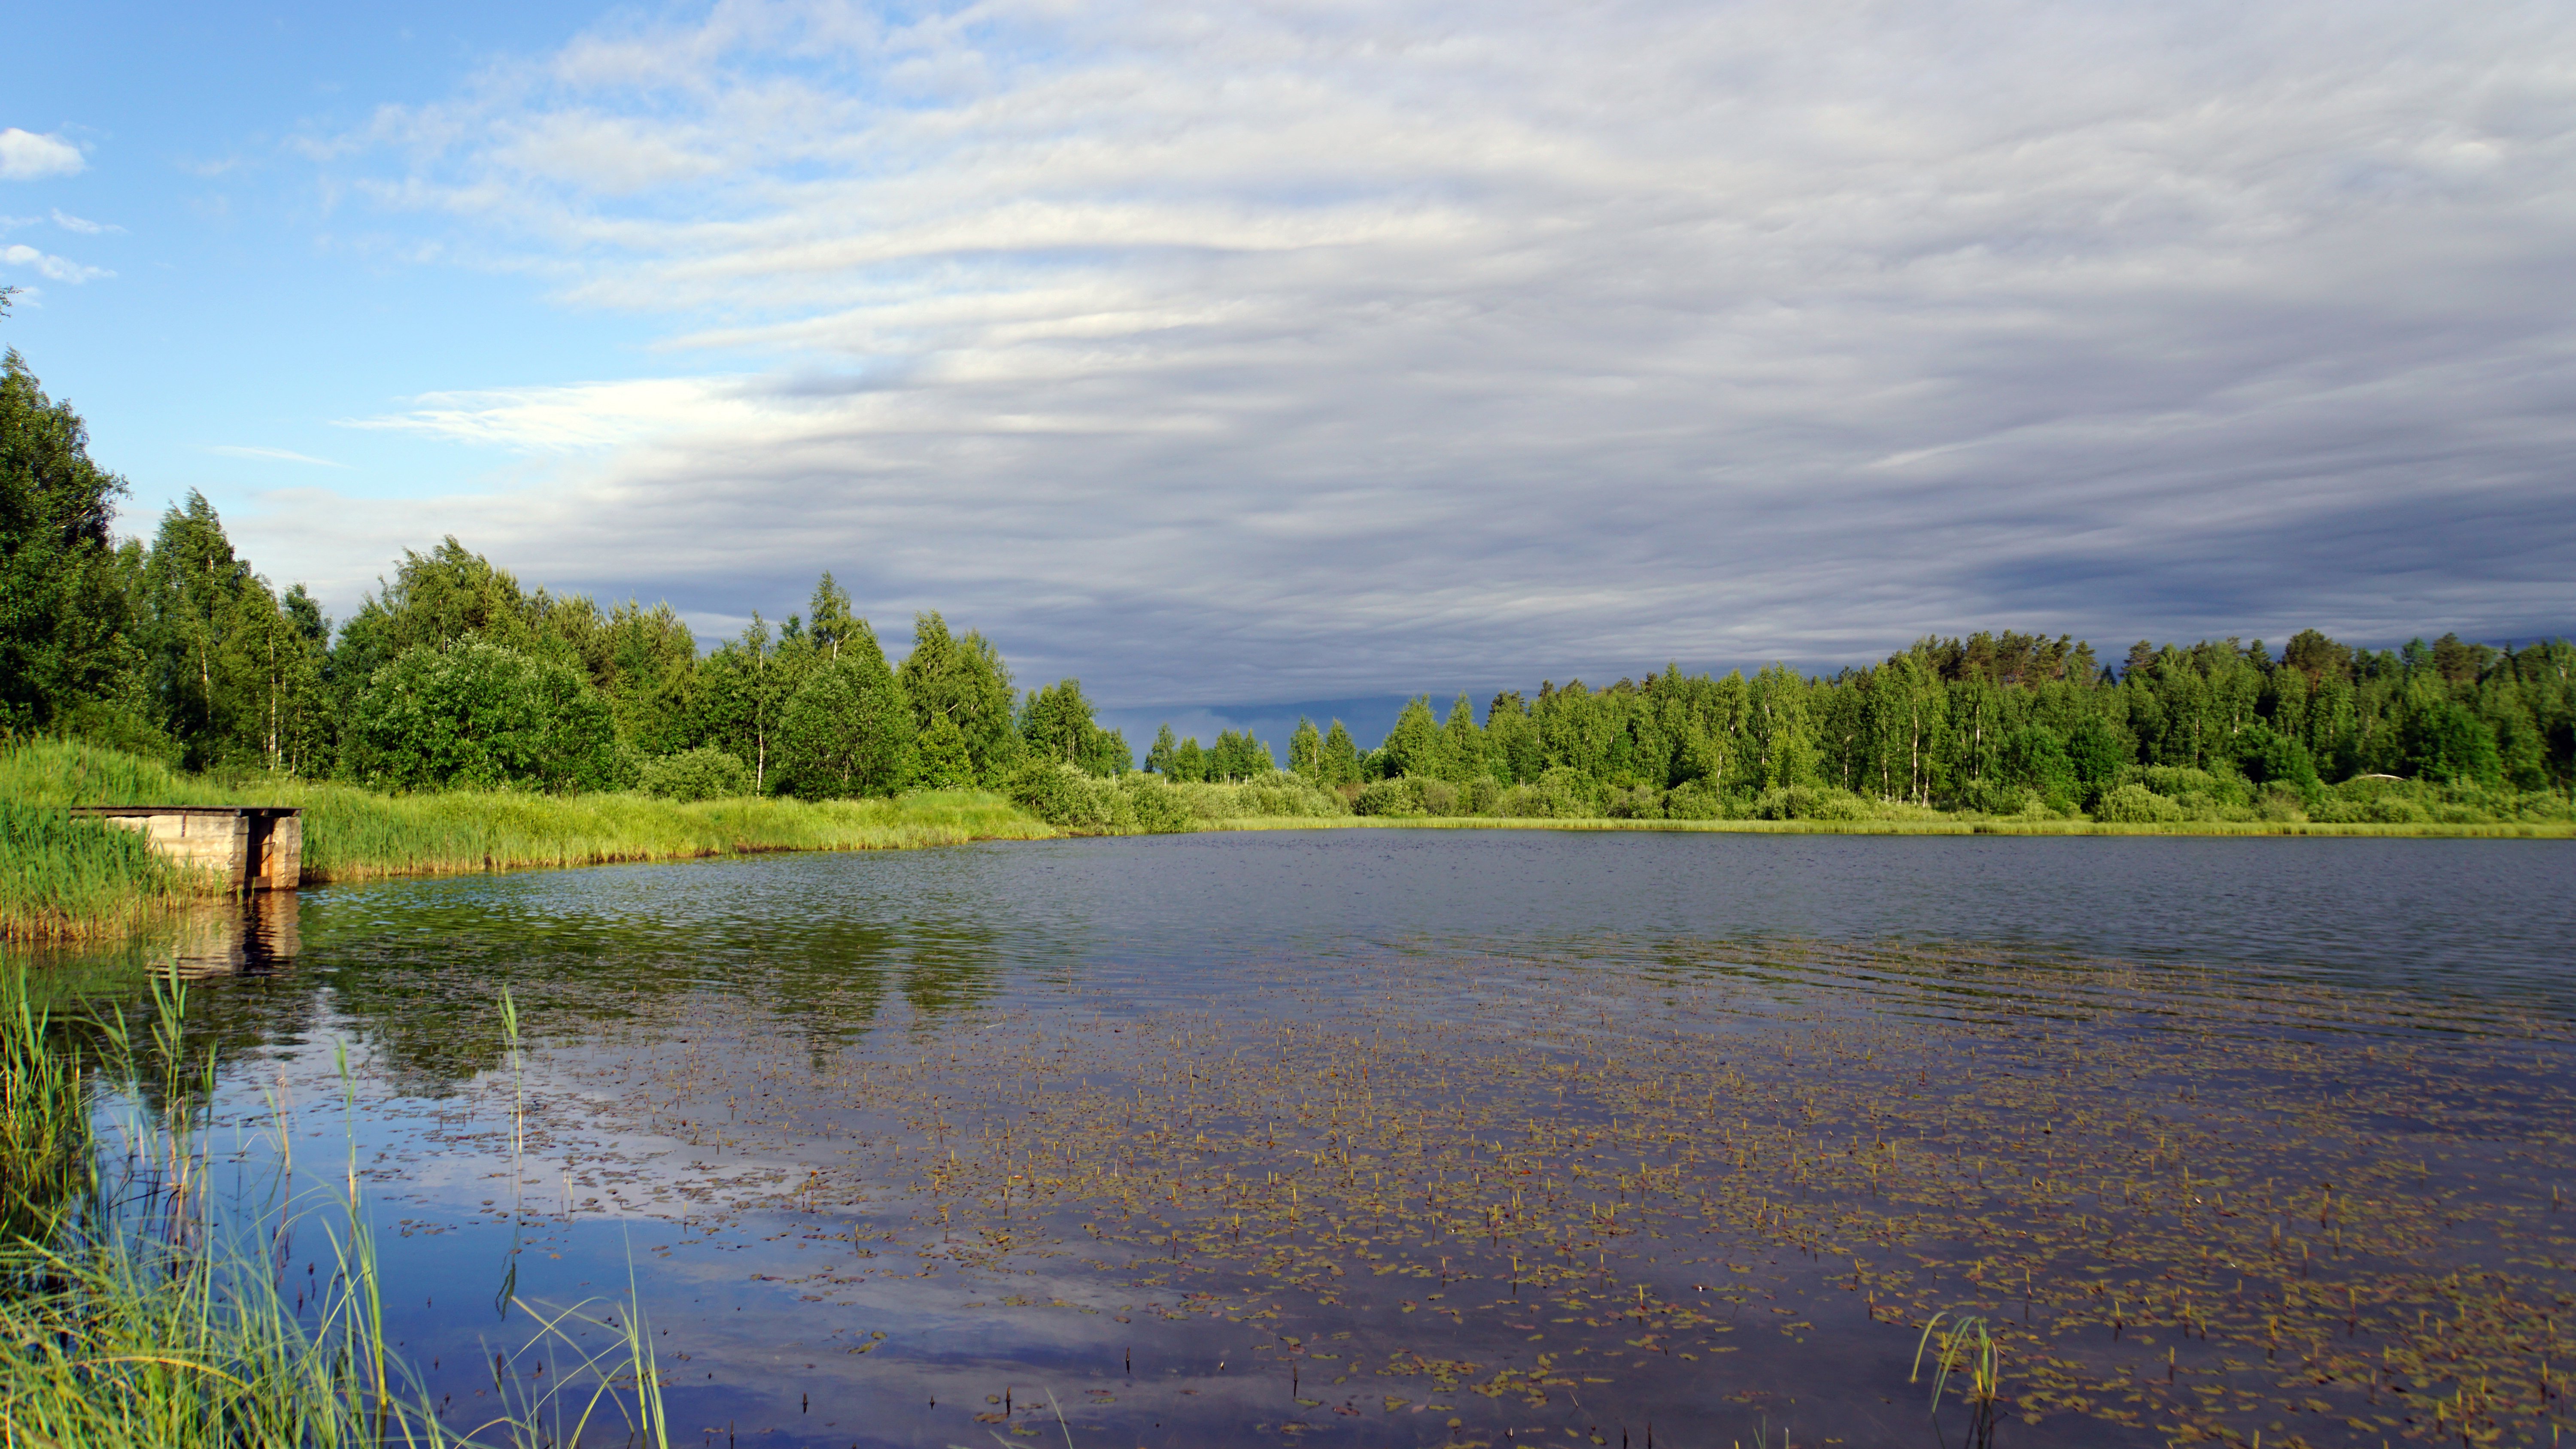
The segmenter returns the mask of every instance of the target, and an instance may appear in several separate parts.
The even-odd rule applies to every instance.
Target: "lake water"
[[[194,1030],[222,1061],[215,1115],[245,1201],[287,1166],[308,1189],[358,1173],[381,1238],[393,1332],[458,1427],[537,1387],[527,1305],[636,1302],[649,1316],[681,1444],[1770,1444],[2557,1443],[2576,1280],[2576,1149],[2569,1136],[2576,849],[2559,842],[1865,837],[1320,830],[1035,843],[531,873],[309,890],[244,949],[195,952]],[[519,1005],[526,1049],[514,1062],[501,1029],[502,989]],[[1970,1361],[1993,1344],[1994,1398],[1976,1402]],[[1943,1331],[1970,1322],[1938,1400]]]

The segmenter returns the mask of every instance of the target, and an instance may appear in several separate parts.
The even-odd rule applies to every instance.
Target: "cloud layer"
[[[1034,672],[1080,671],[1122,702],[1291,699],[1689,662],[1860,659],[1924,632],[1990,625],[2166,637],[2321,625],[2365,637],[2452,626],[2490,635],[2569,629],[2576,414],[2576,41],[2549,6],[1634,3],[982,5],[899,16],[840,5],[721,4],[689,24],[613,27],[307,150],[444,258],[545,277],[561,305],[670,315],[669,377],[446,392],[367,424],[489,446],[500,482],[426,507],[337,508],[330,541],[259,523],[296,563],[349,565],[350,526],[390,547],[452,530],[548,582],[668,594],[710,624],[791,598],[829,566],[881,615],[932,606],[993,633]]]

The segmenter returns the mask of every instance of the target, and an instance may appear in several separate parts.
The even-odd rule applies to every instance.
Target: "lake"
[[[605,1334],[573,1325],[553,1351],[522,1352],[544,1305],[647,1314],[679,1443],[835,1445],[2169,1444],[2557,1443],[2576,1294],[2576,1148],[2569,1135],[2576,850],[2555,841],[1949,838],[1354,830],[1165,836],[511,874],[306,890],[226,952],[193,950],[192,1032],[219,1060],[213,1115],[227,1189],[248,1205],[357,1178],[379,1235],[390,1329],[456,1427],[539,1391]],[[279,1260],[328,1273],[320,1213]]]

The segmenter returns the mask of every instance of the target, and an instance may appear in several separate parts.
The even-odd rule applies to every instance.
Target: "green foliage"
[[[1429,814],[1414,782],[1403,779],[1384,779],[1370,783],[1361,790],[1352,804],[1353,814],[1370,817],[1413,818]]]
[[[662,799],[692,801],[739,798],[752,794],[751,773],[742,760],[726,750],[700,746],[645,762],[638,771],[637,788],[644,794]]]
[[[1204,778],[1221,782],[1237,782],[1273,773],[1277,767],[1266,745],[1250,732],[1221,731],[1215,744],[1207,753]]]
[[[141,651],[133,637],[131,593],[109,535],[116,499],[128,492],[124,480],[98,467],[88,456],[86,427],[70,405],[49,400],[15,348],[0,357],[0,736],[63,729],[86,712],[88,725],[131,734],[147,706],[139,692]]]
[[[1288,770],[1310,781],[1322,782],[1324,769],[1322,737],[1307,718],[1300,716],[1290,738]],[[1158,746],[1169,739],[1167,726],[1162,735],[1158,736]]]
[[[2140,824],[2183,820],[2185,812],[2176,802],[2137,783],[2129,783],[2109,792],[2095,806],[2094,818],[2109,823]]]
[[[809,800],[894,795],[913,781],[918,761],[912,709],[863,621],[847,621],[831,658],[815,669],[784,707],[780,729],[780,788]]]
[[[1379,748],[1372,753],[1370,771],[1375,778],[1396,778],[1411,775],[1439,778],[1442,774],[1442,744],[1440,728],[1429,709],[1427,697],[1417,696],[1406,704]]]
[[[1121,789],[1118,782],[1094,776],[1068,761],[1039,758],[1023,762],[1006,785],[1012,803],[1050,825],[1074,832],[1100,834],[1134,833],[1141,829],[1136,803],[1137,793]]]
[[[610,788],[619,783],[620,763],[610,709],[585,678],[568,666],[476,638],[450,646],[418,645],[399,654],[372,677],[353,705],[344,756],[351,775],[372,787],[387,790],[517,787],[553,791]]]
[[[1786,786],[1763,792],[1753,804],[1753,818],[1768,820],[1856,820],[1869,818],[1872,813],[1859,797],[1830,787]]]
[[[928,789],[968,789],[977,785],[979,775],[967,739],[949,713],[933,713],[918,735],[918,783]]]
[[[962,774],[943,764],[944,777],[953,777],[956,783],[997,787],[1015,767],[1022,744],[1013,719],[1014,693],[1010,675],[997,649],[979,633],[970,631],[961,639],[953,637],[939,612],[916,614],[914,645],[897,676],[913,709],[917,729],[927,741],[938,721],[944,721],[961,746],[966,764]],[[949,750],[944,732],[939,749]]]
[[[1018,730],[1027,753],[1038,760],[1069,764],[1096,776],[1113,777],[1133,768],[1133,753],[1120,733],[1097,728],[1093,708],[1077,680],[1068,678],[1029,694],[1019,714]]]
[[[1358,784],[1362,778],[1360,755],[1351,736],[1343,722],[1336,717],[1331,723],[1322,743],[1319,766],[1320,783],[1332,787]]]
[[[2403,758],[2411,773],[2446,784],[2498,785],[2503,779],[2502,759],[2492,729],[2459,701],[2445,697],[2427,698],[2412,711],[2402,727]]]
[[[2041,724],[2024,725],[2005,740],[2003,776],[2011,785],[2035,795],[2051,810],[2066,812],[2076,809],[2083,797],[2083,782],[2076,764],[2058,733]]]

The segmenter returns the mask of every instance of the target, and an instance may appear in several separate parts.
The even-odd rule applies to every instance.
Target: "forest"
[[[412,553],[336,628],[301,584],[281,590],[234,550],[214,509],[197,493],[165,512],[149,539],[111,536],[123,481],[93,463],[78,414],[47,396],[14,349],[0,378],[0,736],[77,739],[200,773],[342,781],[384,793],[505,788],[561,793],[629,791],[683,800],[779,795],[820,801],[964,787],[1001,791],[1057,824],[1140,829],[1190,817],[1096,787],[1137,769],[1129,742],[1101,726],[1077,679],[1021,691],[993,641],[922,612],[899,662],[828,572],[802,611],[704,651],[672,609],[532,588],[453,538]],[[1281,799],[1254,813],[1665,819],[1861,819],[1941,812],[2134,822],[2276,818],[2367,821],[2566,818],[2576,762],[2576,647],[2557,639],[2507,649],[2445,637],[2374,652],[2306,630],[2274,652],[2260,642],[2136,643],[2111,663],[2074,638],[2004,632],[1921,640],[1878,663],[1815,679],[1780,666],[1716,677],[1671,667],[1594,689],[1577,680],[1434,708],[1428,696],[1411,700],[1384,739],[1365,750],[1340,721],[1298,723],[1282,763],[1250,733],[1225,732],[1209,747],[1162,729],[1142,760],[1151,782],[1268,783]]]

